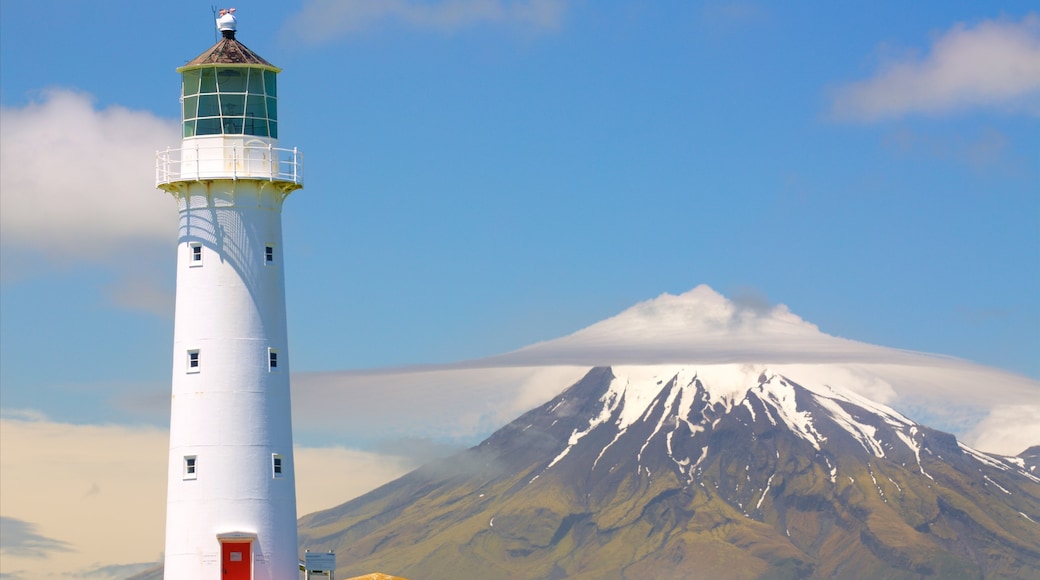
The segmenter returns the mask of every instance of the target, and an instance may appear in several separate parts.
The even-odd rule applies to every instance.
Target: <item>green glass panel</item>
[[[193,137],[195,133],[195,120],[189,120],[183,122],[183,137]]]
[[[200,93],[216,93],[216,84],[214,72],[214,69],[209,68],[199,70],[201,74],[200,89]]]
[[[183,102],[183,112],[182,119],[186,120],[195,118],[196,116],[199,97],[195,96],[184,97]]]
[[[248,86],[248,93],[252,94],[263,95],[264,93],[263,78],[263,71],[259,69],[249,69]]]
[[[267,137],[268,133],[267,120],[262,118],[257,118],[245,117],[245,126],[244,130],[245,134],[263,137]]]
[[[184,96],[197,94],[199,92],[200,72],[198,69],[185,71],[182,76],[182,94]]]
[[[197,122],[196,131],[196,135],[217,135],[221,134],[221,126],[219,118],[208,118],[206,119],[199,119]]]
[[[267,117],[272,120],[277,120],[277,99],[268,97],[267,100]]]
[[[223,129],[223,133],[226,134],[241,135],[243,132],[243,118],[223,118],[222,121]]]
[[[203,95],[199,97],[198,116],[201,117],[214,117],[219,115],[218,95]]]
[[[241,94],[220,94],[221,115],[225,117],[241,117],[244,113],[245,95]]]
[[[255,95],[249,95],[246,100],[246,109],[245,116],[250,117],[265,118],[267,117],[266,113],[265,100],[263,96]]]
[[[277,97],[276,82],[276,74],[272,71],[266,70],[264,71],[265,87],[265,94],[270,97]]]
[[[216,73],[219,92],[224,93],[244,93],[246,90],[246,77],[247,69],[235,68],[218,68]]]
[[[277,121],[273,120],[269,120],[270,133],[270,137],[274,138],[278,137],[277,125]]]

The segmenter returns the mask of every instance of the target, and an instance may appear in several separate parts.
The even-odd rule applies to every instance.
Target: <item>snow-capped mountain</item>
[[[301,541],[306,549],[335,549],[347,575],[378,569],[414,578],[752,578],[915,577],[959,578],[1040,576],[1040,491],[1035,448],[1016,458],[982,453],[832,381],[833,372],[805,367],[797,377],[760,363],[596,367],[570,388],[501,429],[469,451],[429,465],[349,503],[301,519]]]

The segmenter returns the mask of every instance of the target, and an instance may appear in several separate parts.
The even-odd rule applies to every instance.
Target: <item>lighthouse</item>
[[[182,140],[179,147],[157,152],[156,185],[176,198],[179,214],[164,577],[168,580],[283,580],[299,578],[287,334],[281,210],[287,195],[302,187],[302,154],[295,149],[279,148],[277,68],[236,40],[237,19],[233,10],[222,10],[217,25],[223,38],[199,56],[177,69],[181,76]]]

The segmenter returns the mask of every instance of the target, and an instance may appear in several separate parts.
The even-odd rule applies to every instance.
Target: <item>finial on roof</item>
[[[219,16],[216,21],[217,28],[222,34],[224,38],[234,39],[237,26],[237,18],[234,16],[235,8],[228,8],[219,10]]]

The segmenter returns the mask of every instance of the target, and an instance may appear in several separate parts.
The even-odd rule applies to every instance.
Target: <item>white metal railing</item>
[[[303,153],[295,149],[278,148],[266,145],[210,144],[197,144],[193,146],[161,150],[156,153],[156,185],[160,186],[174,182],[216,179],[260,179],[272,181],[289,182],[303,186]]]

